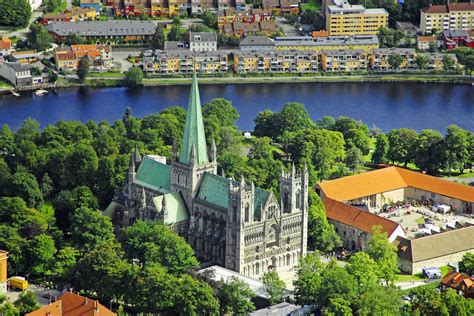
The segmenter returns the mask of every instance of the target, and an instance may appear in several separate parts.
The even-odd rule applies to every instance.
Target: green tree
[[[322,315],[327,316],[349,316],[353,315],[351,307],[350,308],[351,303],[345,299],[341,297],[330,297],[327,305],[322,311]]]
[[[403,163],[405,167],[414,160],[416,151],[416,142],[418,138],[417,132],[413,130],[405,128],[401,128],[399,129],[390,131],[387,135],[389,142],[389,149],[387,155],[387,157],[390,161]]]
[[[277,123],[276,122],[277,114],[270,110],[264,110],[258,114],[254,121],[255,125],[254,132],[255,136],[266,136],[274,138],[279,134]]]
[[[4,295],[0,295],[0,315],[11,316],[15,316],[20,314],[20,311],[9,301],[8,301],[6,296]]]
[[[311,193],[310,194],[314,195],[313,199],[315,203],[311,203],[308,216],[308,244],[317,249],[325,253],[332,251],[333,249],[342,245],[342,242],[339,236],[335,231],[333,225],[329,224],[326,215],[323,204],[321,200],[317,194]]]
[[[158,263],[167,268],[171,274],[178,275],[198,266],[198,262],[191,247],[187,244],[183,238],[177,235],[164,225],[157,223],[150,223],[138,221],[122,231],[122,242],[126,256],[131,261],[136,262],[141,266],[145,266]]]
[[[443,301],[441,294],[434,288],[424,286],[420,286],[415,288],[412,292],[413,296],[412,303],[413,312],[417,312],[421,315],[451,315],[447,309],[446,305]]]
[[[45,3],[46,7],[46,11],[49,12],[53,12],[59,10],[60,6],[61,8],[62,0],[46,0]]]
[[[404,304],[401,298],[402,294],[401,290],[394,286],[382,286],[378,284],[373,284],[365,293],[361,294],[357,300],[355,305],[357,305],[355,309],[358,315],[401,315],[401,310]]]
[[[420,70],[425,70],[429,66],[430,60],[428,55],[424,54],[417,54],[415,57],[415,62],[417,66],[418,66]]]
[[[330,305],[330,299],[340,298],[348,302],[352,302],[357,296],[357,280],[343,268],[339,267],[335,261],[329,263],[326,269],[322,274],[321,285],[316,302],[322,307]]]
[[[56,250],[55,246],[54,241],[49,235],[42,234],[35,237],[28,242],[26,259],[31,271],[33,275],[45,278],[51,275],[51,271],[47,270],[54,257]]]
[[[19,310],[20,314],[30,313],[31,312],[37,310],[40,306],[38,305],[36,296],[34,292],[30,290],[25,290],[20,293],[17,299],[14,303],[14,306]]]
[[[31,238],[35,236],[46,232],[48,224],[43,214],[35,209],[29,208],[23,199],[19,197],[4,197],[0,199],[0,218],[2,219],[2,223],[10,226],[16,229],[18,229],[22,236],[26,238]]]
[[[167,40],[170,41],[182,41],[184,38],[185,37],[185,33],[183,29],[182,30],[180,24],[181,23],[177,24],[174,23],[172,27],[167,36]]]
[[[72,178],[68,181],[71,187],[82,186],[87,185],[85,186],[93,187],[95,178],[93,177],[96,173],[98,168],[98,158],[96,153],[93,147],[85,140],[83,140],[70,147],[70,154],[67,158],[66,162],[69,169],[69,176]]]
[[[443,136],[439,132],[432,130],[422,130],[419,134],[415,145],[416,149],[415,157],[414,162],[417,166],[419,168],[426,171],[430,174],[437,174],[444,165],[444,157],[445,153],[443,149]]]
[[[31,16],[31,7],[28,0],[2,0],[0,3],[0,25],[10,27],[27,27]]]
[[[27,243],[27,240],[21,236],[16,229],[8,225],[0,224],[0,249],[4,250],[8,252],[8,273],[13,275],[18,274],[23,275],[26,271],[26,258],[25,251]]]
[[[65,44],[69,46],[72,45],[80,44],[84,44],[85,43],[85,39],[82,37],[76,34],[71,34],[67,36],[65,40]]]
[[[11,194],[22,198],[26,201],[29,207],[39,207],[43,200],[43,195],[36,179],[33,175],[27,172],[17,172],[12,175],[10,182],[11,187],[10,188]]]
[[[213,116],[217,121],[218,119],[222,126],[235,126],[236,121],[240,116],[237,110],[232,104],[232,102],[222,98],[216,98],[203,105],[202,112],[204,117],[209,117]]]
[[[201,18],[202,19],[204,24],[209,27],[215,29],[217,24],[217,20],[216,15],[208,10],[206,10],[202,13]]]
[[[40,189],[42,194],[44,198],[48,198],[52,192],[54,188],[54,184],[52,180],[49,176],[48,173],[44,173],[39,184]]]
[[[459,271],[464,273],[468,275],[474,275],[474,253],[466,253],[463,257],[461,261],[459,263]]]
[[[49,270],[51,271],[52,281],[56,284],[63,286],[69,284],[71,277],[71,273],[76,263],[76,259],[78,252],[75,248],[67,246],[58,251],[55,255],[54,260],[50,264]]]
[[[371,161],[374,163],[384,163],[388,162],[389,141],[387,136],[385,134],[381,133],[375,136],[376,141],[375,148],[374,152],[372,154]]]
[[[266,290],[270,296],[270,302],[272,305],[283,301],[283,297],[285,289],[285,284],[280,278],[276,270],[269,270],[264,273],[262,278],[262,282]]]
[[[448,55],[443,55],[442,64],[443,62],[443,70],[447,72],[453,69],[455,65],[454,61],[452,57]]]
[[[351,256],[346,267],[345,267],[349,274],[355,278],[357,282],[358,286],[357,288],[359,295],[366,293],[368,290],[379,282],[379,278],[377,274],[377,263],[366,253],[362,252],[358,252]]]
[[[219,302],[215,297],[212,288],[207,284],[197,280],[186,274],[185,274],[179,279],[175,294],[175,301],[176,311],[181,315],[188,315],[192,316],[197,315],[211,315],[218,314],[219,310]]]
[[[346,144],[346,149],[350,149],[352,147],[357,147],[365,155],[369,154],[370,146],[369,131],[368,126],[361,122],[362,121],[357,121],[351,118],[341,116],[336,119],[333,129],[342,133],[344,137]]]
[[[388,241],[387,232],[381,233],[381,226],[373,226],[372,229],[372,235],[367,244],[368,248],[367,253],[377,264],[377,271],[379,278],[384,280],[388,284],[394,281],[398,271],[398,261],[397,250],[395,246]]]
[[[470,299],[458,294],[454,289],[448,288],[441,294],[444,303],[450,315],[465,316],[471,315],[474,310],[474,302]]]
[[[38,51],[45,51],[52,47],[52,38],[49,34],[47,30],[40,23],[34,23],[30,25],[29,33],[27,34],[27,38],[29,47]]]
[[[158,24],[155,30],[155,32],[150,42],[151,47],[154,49],[163,49],[164,47],[165,37],[164,33],[163,28],[162,26]]]
[[[109,217],[101,215],[100,212],[92,210],[83,206],[76,209],[71,216],[71,240],[76,247],[82,250],[83,253],[87,252],[97,247],[99,245],[105,243],[114,238],[113,230],[113,226]]]
[[[128,86],[131,87],[136,87],[142,84],[143,79],[144,75],[142,70],[138,67],[132,67],[126,72],[125,73],[125,80]]]
[[[401,55],[397,54],[394,54],[389,56],[388,61],[389,64],[393,70],[398,71],[399,68],[403,61],[403,57]]]
[[[469,161],[469,132],[455,125],[450,125],[444,138],[443,151],[446,158],[446,166],[450,174],[452,169],[458,169],[462,174]]]
[[[346,155],[345,162],[348,168],[352,170],[352,173],[354,173],[360,168],[363,163],[364,160],[363,155],[360,149],[356,147],[352,147],[347,151]]]
[[[10,156],[14,153],[15,147],[15,141],[14,136],[8,124],[4,124],[1,129],[0,132],[0,151],[1,155],[6,157]]]
[[[276,123],[279,130],[278,135],[283,135],[284,132],[295,132],[309,128],[314,126],[314,123],[311,119],[303,104],[295,102],[286,102],[283,107],[278,114],[276,118],[275,125]]]
[[[226,282],[222,282],[220,286],[219,290],[216,294],[220,302],[221,309],[221,313],[226,314],[228,313],[236,315],[246,315],[250,313],[256,309],[251,299],[255,297],[255,293],[251,290],[248,284],[241,280],[236,277],[232,277]]]
[[[295,297],[298,303],[303,305],[315,303],[321,287],[321,276],[325,268],[320,259],[319,255],[314,253],[310,253],[301,259],[296,269],[296,277],[293,283],[295,289],[294,292]]]
[[[85,82],[86,79],[89,74],[91,63],[87,55],[84,55],[79,61],[76,73],[81,83]]]

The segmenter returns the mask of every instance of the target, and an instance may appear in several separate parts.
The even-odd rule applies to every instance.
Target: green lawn
[[[419,273],[414,275],[401,274],[397,274],[396,277],[395,282],[402,282],[419,281],[428,280],[421,274],[423,273]],[[444,277],[449,271],[453,269],[452,267],[447,266],[444,266],[440,267],[442,277]],[[439,284],[439,282],[432,282],[434,283],[429,283],[431,284],[436,283],[434,284]]]
[[[422,217],[419,218],[414,221],[418,224],[424,224],[425,222],[424,218]]]
[[[123,78],[125,75],[123,73],[119,72],[93,72],[88,75],[91,77],[106,77]]]
[[[3,89],[7,89],[14,88],[14,86],[13,85],[2,78],[0,78],[0,88]]]
[[[301,7],[302,11],[309,10],[314,10],[321,11],[322,9],[322,1],[320,0],[307,0],[307,3],[301,3]]]
[[[45,202],[41,205],[40,210],[45,216],[49,224],[53,224],[55,221],[54,213],[54,209],[51,203],[49,202]]]

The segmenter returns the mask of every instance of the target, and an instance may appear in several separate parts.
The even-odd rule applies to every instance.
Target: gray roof
[[[188,45],[185,43],[177,41],[165,41],[164,46],[164,50],[174,50],[189,49],[189,45]]]
[[[398,28],[404,31],[417,31],[417,29],[413,24],[409,22],[397,21],[396,24],[397,28]]]
[[[189,41],[192,42],[196,41],[203,42],[216,42],[217,40],[217,36],[215,32],[189,32]],[[200,38],[199,40],[195,40],[196,36],[199,36]]]
[[[376,49],[372,49],[372,53],[377,54],[415,54],[415,49],[409,48],[374,48]]]
[[[251,52],[239,51],[234,53],[236,56],[241,57],[272,57],[287,56],[291,55],[298,56],[316,56],[318,55],[316,51],[312,50],[278,50],[280,51],[262,52]]]
[[[156,26],[152,21],[118,20],[113,20],[109,21],[82,21],[73,23],[71,22],[54,22],[46,26],[47,30],[60,36],[67,36],[71,34],[75,34],[81,36],[116,36],[139,35],[137,36],[152,35],[155,33]]]
[[[267,36],[248,36],[242,40],[239,45],[240,46],[274,46],[275,44],[273,40]]]
[[[474,251],[474,226],[469,226],[471,227],[462,228],[437,234],[419,238],[409,240],[402,237],[397,237],[396,245],[398,249],[399,258],[400,257],[412,262],[418,262],[466,251]]]
[[[321,53],[325,55],[339,56],[354,55],[364,56],[367,55],[365,51],[363,50],[355,50],[345,49],[342,49],[338,50],[322,50]]]
[[[11,68],[16,72],[19,72],[31,70],[32,66],[29,64],[25,64],[14,62],[4,62],[5,65]]]
[[[443,36],[448,38],[453,37],[469,37],[467,31],[463,30],[444,30],[443,32]]]
[[[297,311],[301,308],[301,306],[297,306],[289,303],[287,302],[283,302],[281,303],[257,310],[251,313],[250,315],[253,316],[278,315],[289,315]]]
[[[275,40],[275,44],[278,48],[278,46],[322,46],[345,45],[378,45],[379,43],[378,39],[376,35],[358,35],[354,36],[337,36],[321,37],[313,38],[309,36],[282,37],[277,37]]]

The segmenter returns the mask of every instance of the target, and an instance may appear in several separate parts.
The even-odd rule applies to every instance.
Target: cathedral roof
[[[192,82],[187,113],[184,135],[180,151],[179,162],[186,164],[189,164],[192,149],[194,148],[195,160],[198,165],[200,165],[209,163],[206,141],[203,122],[200,98],[198,83],[196,74],[194,74]]]
[[[164,164],[147,156],[145,156],[141,162],[135,178],[134,183],[141,185],[145,187],[165,193],[170,192],[171,168],[169,165]]]
[[[225,209],[228,209],[228,192],[231,181],[234,186],[239,186],[240,182],[233,180],[217,175],[209,173],[205,173],[199,188],[199,191],[197,195],[197,198],[208,203],[218,206]],[[254,205],[254,215],[258,217],[260,214],[260,208],[268,199],[270,195],[270,192],[261,189],[255,188]]]
[[[167,216],[164,220],[164,224],[174,224],[183,221],[188,220],[189,218],[188,210],[180,192],[173,192],[164,195],[158,196],[153,198],[153,202],[156,209],[157,209],[158,213],[162,213],[162,208],[163,198],[165,198],[167,212]]]

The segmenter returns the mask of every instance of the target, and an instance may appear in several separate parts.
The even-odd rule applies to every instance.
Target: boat
[[[48,93],[48,91],[43,89],[39,89],[35,91],[35,95],[40,96],[42,96]]]
[[[15,90],[10,90],[11,94],[16,97],[20,97],[20,94],[14,91]]]

